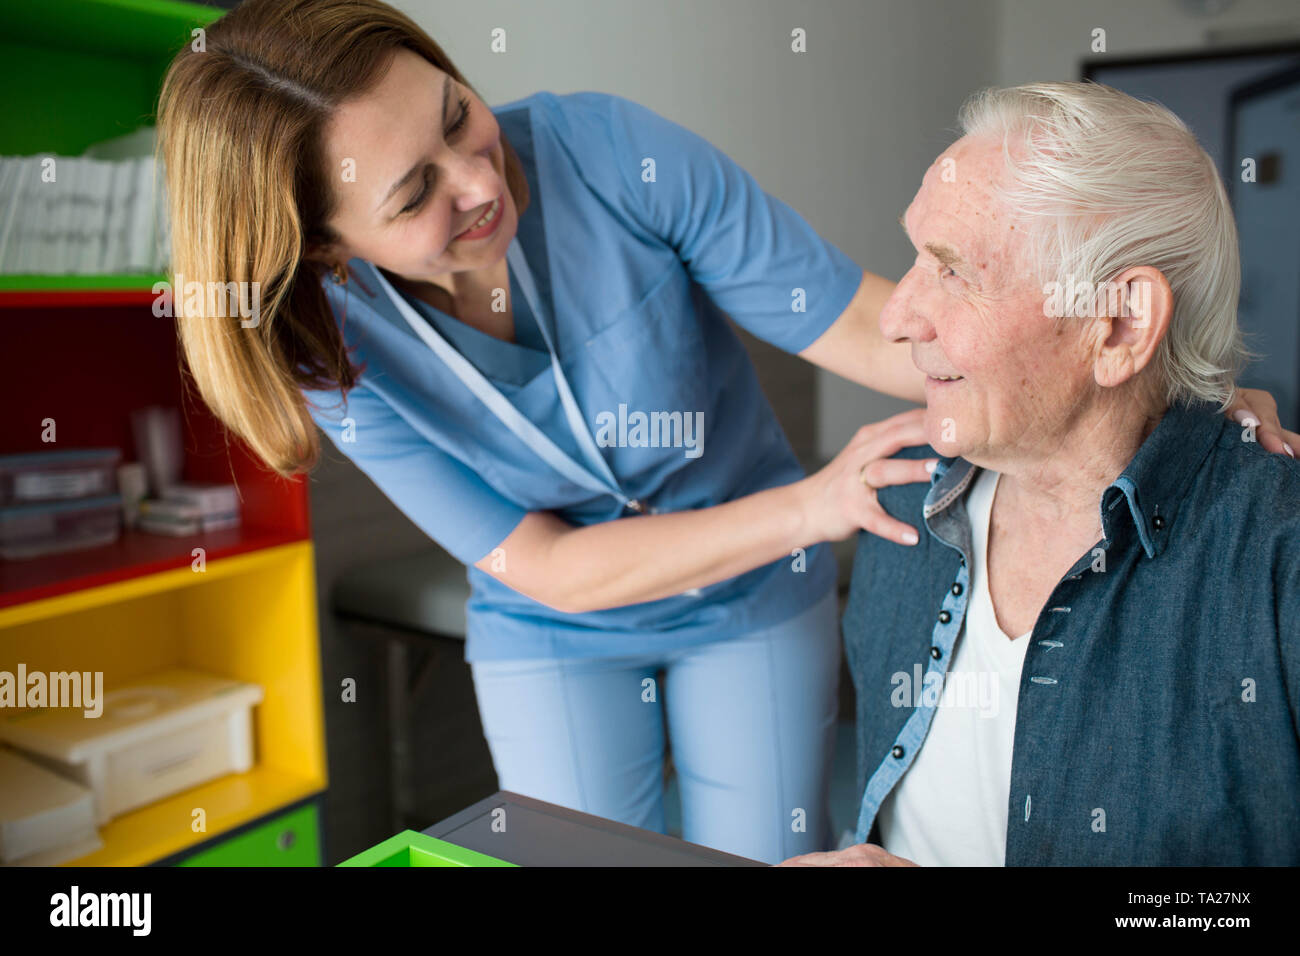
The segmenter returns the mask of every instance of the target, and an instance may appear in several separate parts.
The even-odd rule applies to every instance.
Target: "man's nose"
[[[912,269],[902,278],[881,310],[879,322],[882,334],[887,341],[898,341],[907,340],[915,342],[927,341],[934,337],[933,325],[927,320],[930,305],[916,269]]]

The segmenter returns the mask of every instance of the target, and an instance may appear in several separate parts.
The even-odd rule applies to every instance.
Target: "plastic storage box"
[[[0,746],[0,865],[53,865],[90,853],[102,846],[94,824],[93,793],[87,788],[64,778],[29,760],[10,748]]]
[[[53,553],[101,546],[116,541],[121,532],[122,510],[120,498],[114,495],[81,500],[38,503],[0,508],[0,559],[21,560]]]
[[[50,709],[40,712],[17,710],[0,719],[0,736],[33,760],[90,787],[95,794],[96,820],[100,825],[125,812],[226,774],[247,771],[253,766],[252,708],[264,697],[261,686],[190,671],[174,670],[159,673],[105,695],[102,715],[88,718],[81,708]]]
[[[114,494],[116,490],[116,470],[121,458],[121,450],[114,448],[88,448],[48,451],[0,456],[0,506],[25,503],[83,498]]]

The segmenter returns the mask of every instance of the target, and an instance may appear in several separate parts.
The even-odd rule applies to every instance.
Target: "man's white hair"
[[[1242,365],[1248,358],[1236,317],[1241,275],[1236,228],[1226,192],[1214,164],[1184,123],[1168,109],[1093,82],[1060,82],[985,90],[972,96],[961,108],[960,121],[964,135],[997,137],[1002,142],[1010,173],[1001,197],[1026,226],[1039,282],[1108,283],[1127,268],[1150,265],[1165,275],[1174,295],[1174,314],[1153,362],[1167,401],[1204,399],[1226,408]]]

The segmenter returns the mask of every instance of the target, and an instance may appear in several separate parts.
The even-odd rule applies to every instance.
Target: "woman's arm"
[[[498,547],[474,565],[535,600],[565,612],[577,613],[655,600],[721,581],[790,555],[795,549],[826,540],[842,540],[861,528],[905,544],[916,544],[916,530],[884,513],[873,491],[863,484],[858,473],[866,464],[865,478],[874,487],[928,480],[934,459],[886,459],[905,446],[925,444],[922,410],[912,410],[863,428],[830,464],[808,478],[708,508],[666,514],[633,516],[576,528],[550,512],[530,512]]]
[[[879,392],[919,403],[925,403],[924,376],[912,363],[910,344],[887,342],[881,334],[878,320],[882,308],[897,284],[865,270],[858,290],[844,311],[820,337],[798,354],[803,358],[838,375]]]

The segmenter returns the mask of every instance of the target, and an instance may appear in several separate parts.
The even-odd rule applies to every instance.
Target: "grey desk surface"
[[[580,812],[508,791],[499,792],[422,831],[427,835],[522,866],[763,866],[767,864]]]

